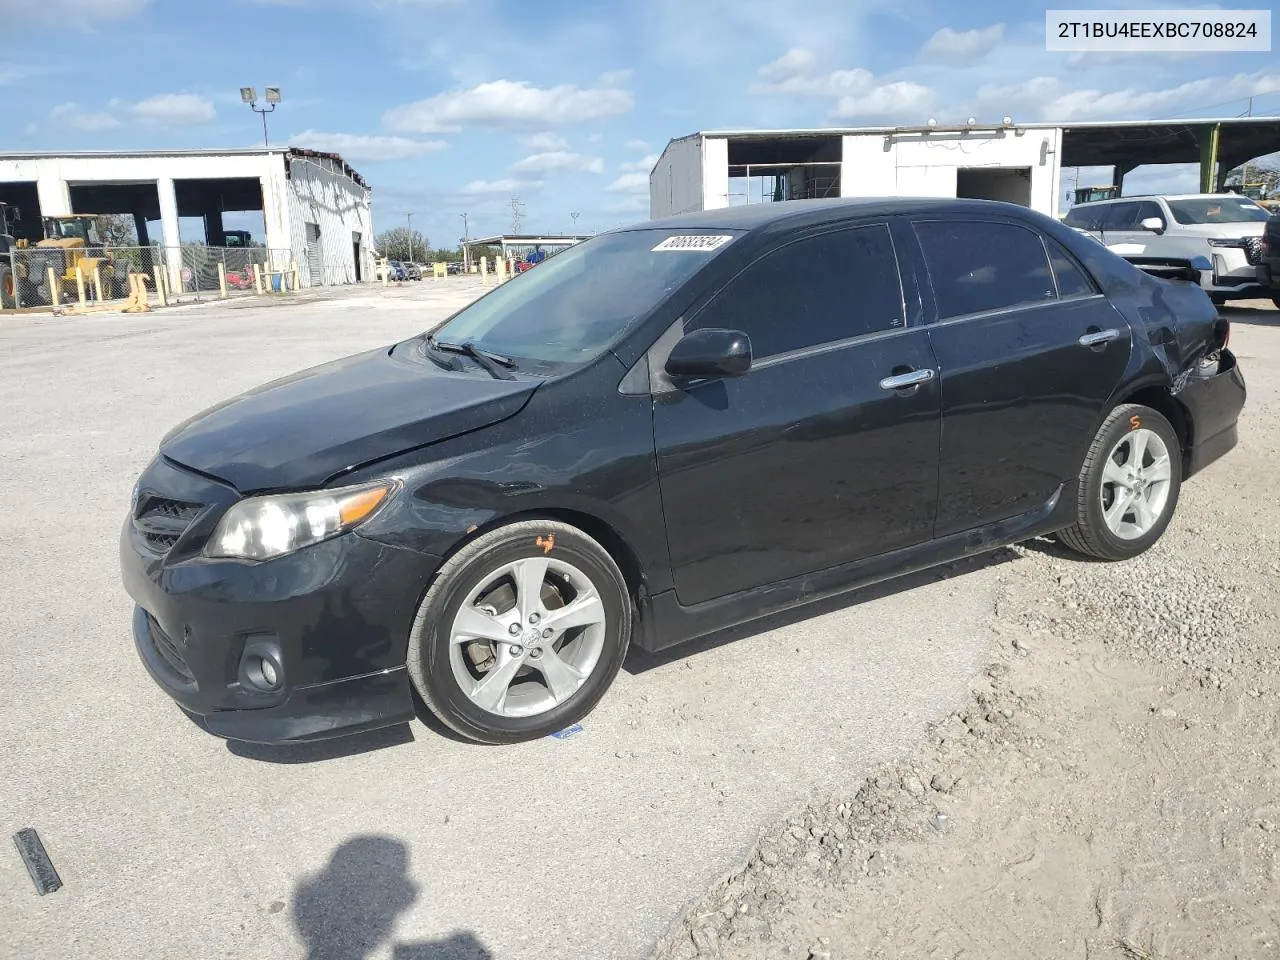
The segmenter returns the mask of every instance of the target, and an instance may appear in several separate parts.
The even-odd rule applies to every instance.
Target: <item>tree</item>
[[[411,231],[406,227],[398,227],[375,236],[375,246],[380,256],[393,260],[410,261],[423,261],[428,255],[430,249],[428,239],[418,231]]]
[[[123,214],[105,214],[99,216],[97,220],[97,230],[105,246],[118,247],[138,246],[138,242],[133,217]]]

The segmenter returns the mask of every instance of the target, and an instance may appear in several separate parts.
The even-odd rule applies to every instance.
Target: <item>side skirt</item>
[[[812,602],[825,599],[942,564],[977,555],[1068,527],[1074,520],[1076,481],[1060,486],[1043,506],[1020,516],[920,544],[691,606],[680,605],[674,589],[642,598],[632,642],[647,652],[658,652],[693,639]]]

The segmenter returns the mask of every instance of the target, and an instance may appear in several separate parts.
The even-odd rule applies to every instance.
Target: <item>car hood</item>
[[[267,383],[197,414],[170,432],[161,443],[160,453],[168,459],[227,482],[242,492],[315,486],[360,465],[487,426],[518,413],[541,381],[533,379],[497,380],[478,370],[473,373],[451,373],[420,357],[417,340],[391,348],[381,348],[331,362]]]
[[[1229,239],[1262,236],[1266,224],[1265,220],[1245,222],[1206,224],[1193,224],[1180,227],[1179,234],[1183,236],[1198,238],[1225,238]]]

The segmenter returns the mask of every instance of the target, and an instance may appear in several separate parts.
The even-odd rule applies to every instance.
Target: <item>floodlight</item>
[[[254,87],[241,87],[240,90],[242,102],[250,104],[256,102],[257,96],[256,91]]]
[[[977,121],[975,117],[970,116],[967,120],[967,125],[971,127],[975,125]]]
[[[931,129],[935,128],[937,124],[937,120],[933,118],[929,118],[927,122],[927,126]]]
[[[1002,117],[1002,124],[1005,126],[1011,126],[1013,122],[1012,118],[1008,116]]]
[[[280,87],[266,87],[266,102],[274,104],[279,103],[281,99]]]

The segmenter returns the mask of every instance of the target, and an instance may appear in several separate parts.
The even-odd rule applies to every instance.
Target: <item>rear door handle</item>
[[[879,384],[882,390],[890,391],[917,386],[932,381],[936,375],[936,371],[932,369],[920,369],[882,379]]]
[[[1120,331],[1114,328],[1084,334],[1078,339],[1078,343],[1082,346],[1087,347],[1092,347],[1104,345],[1117,339],[1120,335]]]

